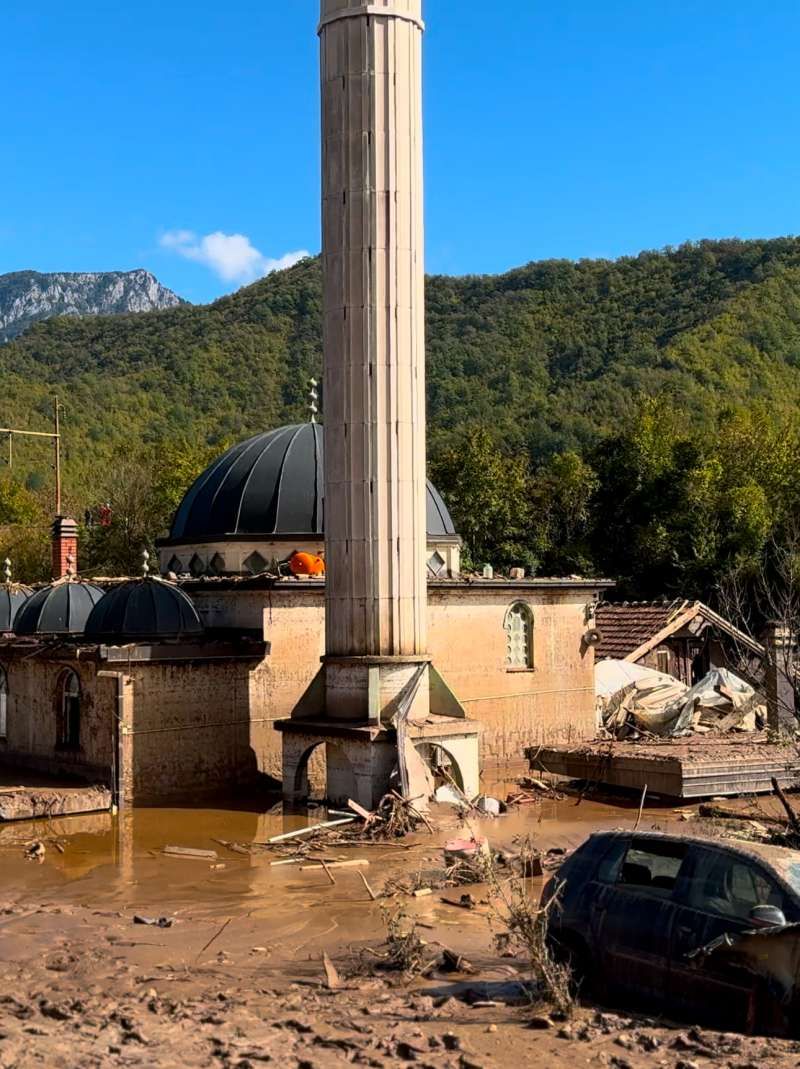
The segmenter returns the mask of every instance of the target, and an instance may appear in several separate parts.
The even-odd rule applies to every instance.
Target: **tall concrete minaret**
[[[326,577],[326,679],[328,716],[378,720],[416,673],[418,680],[426,672],[426,535],[424,289],[421,76],[422,0],[321,0],[322,196],[324,308],[325,521]],[[414,704],[424,714],[427,677]]]
[[[303,798],[308,791],[308,755],[318,743],[325,743],[327,799],[342,803],[351,798],[370,808],[380,802],[397,767],[403,791],[423,804],[435,781],[425,753],[435,746],[445,751],[458,770],[469,798],[479,792],[478,725],[471,721],[427,656],[424,295],[421,76],[422,0],[321,0],[322,168],[325,459],[326,639],[322,669],[297,703],[290,718],[274,724],[283,733],[283,787],[285,798]]]

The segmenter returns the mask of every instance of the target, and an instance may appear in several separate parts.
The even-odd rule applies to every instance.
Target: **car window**
[[[687,904],[697,909],[721,914],[739,920],[747,921],[753,908],[759,905],[773,905],[782,910],[786,909],[785,895],[779,886],[756,862],[715,851],[700,851],[687,884]]]
[[[618,879],[620,870],[629,842],[628,838],[620,838],[614,840],[603,856],[597,868],[596,879],[604,883],[616,883]]]
[[[679,871],[687,851],[685,844],[655,840],[649,841],[636,840],[630,846],[626,853],[619,872],[618,883],[651,893],[660,897],[669,897],[674,889]]]

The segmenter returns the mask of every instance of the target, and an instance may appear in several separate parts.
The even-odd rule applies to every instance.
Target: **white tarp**
[[[598,662],[595,668],[596,690],[603,726],[616,737],[622,737],[638,731],[659,736],[699,733],[720,729],[755,730],[756,715],[760,708],[754,689],[727,669],[713,669],[691,689],[672,676],[626,662],[606,660]]]
[[[607,699],[630,684],[646,678],[660,677],[674,682],[673,677],[655,671],[624,660],[605,659],[595,663],[595,692],[597,697]]]

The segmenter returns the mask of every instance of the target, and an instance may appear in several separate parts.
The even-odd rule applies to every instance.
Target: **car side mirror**
[[[774,905],[757,905],[750,910],[749,915],[749,920],[754,928],[781,927],[786,925],[786,919],[782,910]]]

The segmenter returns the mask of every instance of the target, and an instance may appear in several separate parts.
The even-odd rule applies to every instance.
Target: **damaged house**
[[[729,669],[761,682],[765,648],[702,602],[676,599],[647,602],[603,602],[598,606],[596,619],[599,634],[595,650],[597,662],[605,659],[622,660],[669,675],[691,687],[714,669]]]

